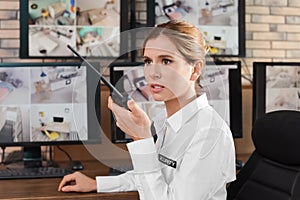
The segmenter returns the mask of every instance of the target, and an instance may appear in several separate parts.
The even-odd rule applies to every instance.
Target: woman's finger
[[[130,100],[127,102],[127,105],[132,114],[137,117],[141,116],[141,113],[144,111],[134,102],[136,101]]]
[[[109,96],[108,101],[108,107],[111,111],[112,109],[112,104],[113,102],[111,96]]]
[[[64,176],[59,185],[58,190],[58,191],[62,191],[61,190],[68,182],[73,181],[76,179],[75,175],[73,174],[75,173]]]

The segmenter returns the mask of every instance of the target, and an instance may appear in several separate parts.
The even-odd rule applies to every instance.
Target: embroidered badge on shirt
[[[159,161],[168,166],[172,167],[176,169],[177,162],[160,154],[158,154],[158,157]]]

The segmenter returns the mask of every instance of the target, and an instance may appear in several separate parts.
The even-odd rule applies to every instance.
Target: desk
[[[138,193],[136,192],[105,193],[98,193],[94,192],[88,193],[65,193],[56,191],[61,180],[61,178],[48,178],[46,179],[27,179],[5,180],[0,180],[0,199],[16,199],[23,200],[46,199],[92,199],[115,200],[138,200]],[[82,172],[87,175],[93,177],[97,175],[104,175],[109,173],[109,169],[102,164],[96,161],[87,161],[83,163],[85,168]]]

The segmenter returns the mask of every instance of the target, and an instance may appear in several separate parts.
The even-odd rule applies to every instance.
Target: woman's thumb
[[[135,102],[134,100],[129,100],[127,103],[127,105],[129,109],[134,115],[139,114],[141,109],[140,108]]]

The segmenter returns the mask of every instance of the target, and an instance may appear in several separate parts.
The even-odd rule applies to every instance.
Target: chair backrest
[[[237,180],[230,184],[227,190],[228,194],[226,199],[231,200],[300,200],[300,112],[294,111],[276,111],[267,114],[255,121],[252,131],[252,137],[255,148],[255,151],[254,151],[245,165],[237,175]]]

